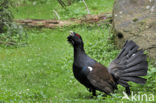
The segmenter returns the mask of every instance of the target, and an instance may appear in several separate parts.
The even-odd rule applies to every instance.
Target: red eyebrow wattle
[[[76,33],[75,35],[80,38],[80,35]]]

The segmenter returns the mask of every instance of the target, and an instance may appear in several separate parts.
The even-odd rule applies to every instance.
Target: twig
[[[83,0],[83,4],[84,3],[86,8],[88,12],[89,15],[90,13],[90,12],[86,3],[85,0]]]
[[[53,12],[54,12],[58,19],[59,21],[60,19],[60,17],[56,10],[53,10]]]
[[[65,3],[61,0],[57,0],[62,7],[65,8],[66,7]]]

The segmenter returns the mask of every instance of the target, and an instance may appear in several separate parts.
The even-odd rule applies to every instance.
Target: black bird
[[[107,68],[93,59],[91,58],[85,53],[83,41],[80,35],[74,32],[71,32],[71,33],[67,38],[70,44],[72,44],[72,45],[74,49],[74,54],[73,71],[75,78],[82,84],[87,88],[89,89],[93,96],[96,96],[96,90],[98,90],[107,94],[113,93],[116,88],[117,90],[117,85],[119,84],[126,88],[125,89],[127,94],[130,95],[130,87],[128,83],[128,81],[131,81],[140,84],[145,84],[146,80],[146,79],[139,77],[147,75],[148,65],[146,58],[146,55],[145,55],[143,50],[139,50],[139,46],[134,42],[131,40],[126,41],[121,51],[117,57],[117,58],[113,60],[110,64],[108,68]]]

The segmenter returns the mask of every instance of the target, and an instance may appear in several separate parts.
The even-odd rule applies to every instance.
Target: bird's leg
[[[96,94],[96,90],[94,89],[92,89],[92,95],[94,96],[98,96]]]
[[[87,89],[89,90],[87,91],[92,92],[92,89],[90,88]]]
[[[125,90],[128,95],[131,95],[130,88],[128,87],[126,87]]]

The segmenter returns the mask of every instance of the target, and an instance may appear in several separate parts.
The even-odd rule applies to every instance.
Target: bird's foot
[[[97,94],[95,97],[95,95],[93,96],[92,94],[90,98],[93,99],[97,98]]]
[[[131,88],[127,87],[125,89],[128,96],[132,95],[131,94],[130,89]]]

